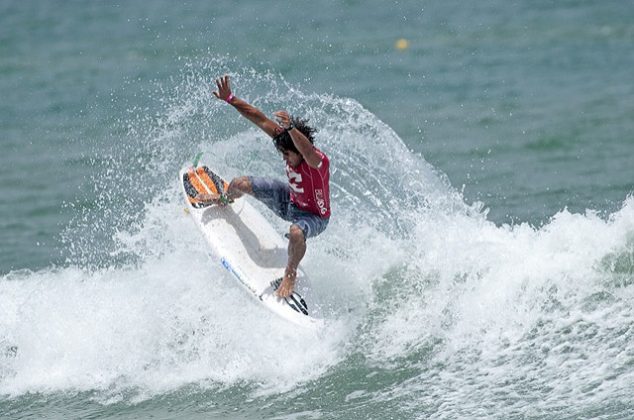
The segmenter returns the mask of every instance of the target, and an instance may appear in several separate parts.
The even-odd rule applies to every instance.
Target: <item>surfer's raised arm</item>
[[[230,104],[243,116],[259,127],[271,137],[274,137],[282,132],[284,130],[279,125],[267,117],[262,111],[245,101],[235,96],[231,91],[229,75],[218,78],[215,82],[218,90],[213,92],[216,97]]]

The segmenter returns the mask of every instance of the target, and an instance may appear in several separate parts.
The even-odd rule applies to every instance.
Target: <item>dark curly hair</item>
[[[281,152],[290,151],[300,154],[295,146],[293,140],[286,130],[272,138],[276,149]],[[308,119],[302,119],[298,117],[291,116],[291,121],[294,127],[298,130],[309,140],[311,144],[314,144],[314,135],[318,130],[308,125]]]

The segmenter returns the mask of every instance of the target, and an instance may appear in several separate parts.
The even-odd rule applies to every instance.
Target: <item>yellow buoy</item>
[[[409,46],[409,42],[407,39],[401,38],[395,42],[395,48],[399,50],[404,50],[408,48]]]

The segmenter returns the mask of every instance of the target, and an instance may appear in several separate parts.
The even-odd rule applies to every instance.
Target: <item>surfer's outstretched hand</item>
[[[219,99],[225,101],[229,98],[232,93],[230,85],[230,79],[228,75],[217,78],[215,82],[218,89],[217,91],[213,91],[213,94]]]
[[[296,280],[296,271],[287,269],[283,278],[282,282],[276,291],[276,295],[283,298],[290,296],[293,292]]]
[[[283,110],[280,110],[273,113],[278,123],[282,128],[287,129],[290,127],[291,123],[291,118],[287,111]]]

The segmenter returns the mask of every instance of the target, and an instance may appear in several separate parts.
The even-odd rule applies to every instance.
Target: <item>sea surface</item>
[[[0,418],[309,419],[632,419],[634,414],[634,6],[631,0],[439,1],[81,1],[7,0],[0,2]],[[284,178],[283,162],[266,137],[212,94],[215,77],[230,74],[234,92],[270,115],[279,108],[309,119],[319,131],[315,143],[331,158],[332,221],[324,234],[309,241],[304,264],[326,325],[320,332],[304,331],[276,317],[250,297],[213,261],[198,230],[186,213],[176,174],[198,152],[227,178],[248,173]],[[281,234],[289,227],[259,206]]]

